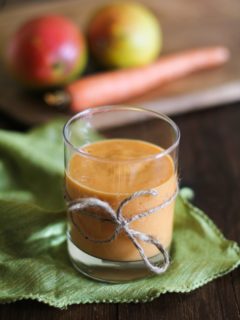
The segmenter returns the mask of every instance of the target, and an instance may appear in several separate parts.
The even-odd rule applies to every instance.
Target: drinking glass
[[[174,207],[178,189],[177,169],[178,165],[178,150],[180,135],[177,125],[165,115],[135,106],[114,105],[87,109],[73,116],[66,124],[63,131],[65,150],[65,191],[68,210],[68,229],[67,240],[69,256],[76,269],[87,276],[99,280],[116,283],[142,278],[156,273],[160,274],[166,271],[169,265],[169,258],[173,231]]]

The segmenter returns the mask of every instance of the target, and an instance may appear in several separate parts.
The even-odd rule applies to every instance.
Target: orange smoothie
[[[133,200],[124,207],[123,212],[124,217],[128,218],[154,207],[158,206],[173,195],[176,189],[177,183],[176,175],[173,161],[170,155],[162,157],[153,157],[164,150],[153,144],[139,140],[121,139],[110,139],[96,142],[85,146],[81,149],[81,153],[75,153],[70,160],[65,176],[66,182],[66,190],[70,199],[93,197],[109,203],[113,209],[117,209],[121,201],[136,191],[143,190],[153,189],[159,192],[157,196],[148,195],[139,197]],[[107,221],[101,221],[88,216],[80,215],[74,215],[74,219],[75,225],[69,222],[69,231],[71,239],[77,247],[88,254],[100,258],[115,261],[134,261],[142,259],[137,250],[124,232],[120,232],[116,239],[111,242],[103,243],[96,243],[86,239],[80,234],[76,225],[80,227],[86,234],[96,239],[103,240],[109,237],[114,231],[114,225]],[[174,200],[169,205],[153,214],[130,223],[130,227],[141,232],[151,235],[158,239],[165,248],[169,248],[171,243],[172,237],[174,210]],[[153,257],[159,253],[155,246],[139,241],[148,257]],[[105,216],[107,214],[98,209],[91,209],[97,215]]]

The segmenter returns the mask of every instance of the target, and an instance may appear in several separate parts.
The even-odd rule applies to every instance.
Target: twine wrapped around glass
[[[92,278],[109,282],[122,282],[140,278],[153,274],[160,274],[166,271],[170,263],[169,252],[172,239],[175,200],[178,190],[177,168],[180,133],[174,122],[164,115],[140,108],[131,106],[107,106],[86,110],[76,115],[68,121],[64,128],[65,154],[65,180],[66,200],[68,208],[68,249],[70,257],[75,267],[84,274]],[[157,122],[159,130],[158,134],[151,135],[151,125],[152,121]],[[155,140],[151,139],[153,135]]]

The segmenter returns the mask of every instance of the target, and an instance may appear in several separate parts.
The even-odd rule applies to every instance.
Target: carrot
[[[83,78],[72,83],[66,87],[64,92],[58,92],[54,94],[50,94],[46,95],[45,99],[48,104],[57,105],[68,101],[71,111],[77,112],[86,108],[95,106],[119,103],[136,96],[144,93],[153,88],[170,82],[185,76],[193,72],[214,67],[221,65],[228,60],[229,52],[227,48],[218,46],[220,47],[210,47],[185,51],[181,53],[172,54],[166,57],[162,57],[152,64],[142,67],[105,72]]]

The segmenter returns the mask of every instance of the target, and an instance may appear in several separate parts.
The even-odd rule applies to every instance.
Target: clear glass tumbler
[[[178,163],[178,148],[180,136],[179,130],[175,123],[165,115],[134,106],[105,106],[86,110],[77,114],[68,121],[64,128],[65,156],[65,189],[68,208],[68,251],[72,262],[79,271],[92,278],[108,282],[123,282],[148,276],[152,274],[165,272],[169,264],[169,252],[172,240],[175,199],[178,191],[177,167]]]

